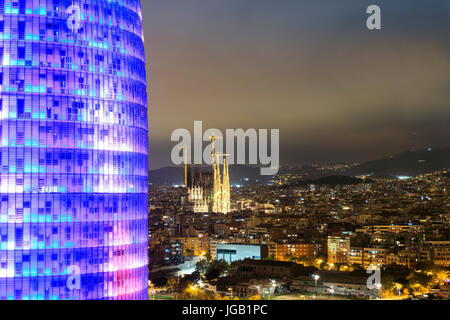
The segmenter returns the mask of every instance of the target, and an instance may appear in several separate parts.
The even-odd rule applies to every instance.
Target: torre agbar
[[[0,0],[0,282],[0,299],[48,300],[97,299],[146,299],[148,295],[148,230],[147,226],[148,156],[148,137],[146,80],[141,7],[139,0]]]

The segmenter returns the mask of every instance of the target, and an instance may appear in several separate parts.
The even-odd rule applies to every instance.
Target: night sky
[[[297,0],[142,0],[149,79],[150,131],[150,165],[152,169],[170,165],[170,152],[175,143],[170,141],[172,130],[179,128],[193,129],[193,120],[203,120],[204,128],[280,128],[280,156],[282,164],[310,162],[362,161],[381,157],[410,149],[412,132],[417,132],[417,148],[428,146],[440,147],[449,146],[450,128],[450,0],[392,0],[388,1],[342,0],[337,1]],[[382,8],[382,31],[369,31],[366,27],[366,8],[373,3]]]

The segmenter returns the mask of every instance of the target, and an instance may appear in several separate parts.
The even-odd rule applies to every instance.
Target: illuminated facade
[[[202,186],[194,186],[188,190],[189,194],[188,199],[188,201],[193,202],[200,200],[203,200],[204,197],[203,188]]]
[[[212,202],[212,212],[217,213],[221,213],[226,214],[230,213],[230,190],[229,173],[228,164],[226,160],[227,154],[220,154],[216,153],[215,147],[215,143],[216,137],[212,137],[212,153],[213,179]],[[220,160],[219,156],[223,158],[223,175],[221,175],[220,168]]]
[[[328,236],[327,249],[328,247],[328,262],[335,264],[345,264],[349,263],[350,242],[350,238],[346,237]]]
[[[236,243],[217,243],[215,251],[212,255],[213,259],[218,260],[223,260],[229,263],[246,259],[259,260],[267,257],[268,253],[267,246],[263,245],[242,244]]]
[[[203,199],[199,199],[194,201],[193,212],[196,213],[208,213],[209,211],[209,205],[206,197],[201,198]]]
[[[205,181],[204,176],[201,178],[196,166],[196,171],[194,181],[192,181],[190,168],[186,164],[187,161],[185,157],[185,185],[188,189],[188,202],[193,203],[192,210],[196,213],[203,213],[210,212],[227,214],[231,212],[231,205],[229,173],[229,167],[225,157],[228,155],[216,153],[215,146],[216,137],[211,137],[212,141],[212,147],[211,160],[213,169],[211,185]],[[223,157],[222,164],[223,162],[222,175],[220,168],[220,157]]]
[[[228,164],[225,158],[223,160],[223,174],[221,177],[219,159],[220,158],[216,157],[216,161],[213,161],[214,182],[213,189],[213,198],[212,211],[215,213],[221,213],[226,214],[230,213],[230,188],[228,168]]]
[[[141,8],[139,0],[1,0],[0,5],[0,280],[0,299],[146,299],[148,283],[148,230],[147,226],[148,154],[146,80]]]

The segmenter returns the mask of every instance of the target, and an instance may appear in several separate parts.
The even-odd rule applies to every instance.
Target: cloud
[[[406,2],[401,1],[396,5],[385,2],[385,29],[375,34],[364,29],[364,2],[355,5],[350,1],[337,2],[331,1],[321,6],[309,1],[233,1],[143,1],[146,42],[151,69],[150,94],[150,138],[152,154],[151,167],[168,165],[170,146],[170,133],[177,128],[191,128],[194,120],[203,120],[206,127],[229,128],[281,128],[282,158],[292,161],[306,159],[365,159],[406,148],[411,133],[417,131],[422,144],[445,144],[450,134],[449,120],[450,54],[448,35],[448,15],[444,9],[445,2],[435,2],[442,10],[428,9],[417,1],[409,1],[410,7],[405,10]]]

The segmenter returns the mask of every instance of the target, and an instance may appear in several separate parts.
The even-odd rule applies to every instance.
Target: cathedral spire
[[[213,199],[213,212],[218,213],[222,213],[226,214],[230,212],[230,186],[229,179],[228,164],[226,160],[226,154],[216,154],[214,150],[215,159],[213,164],[214,176]],[[221,176],[219,156],[223,156],[223,163],[222,174]]]

